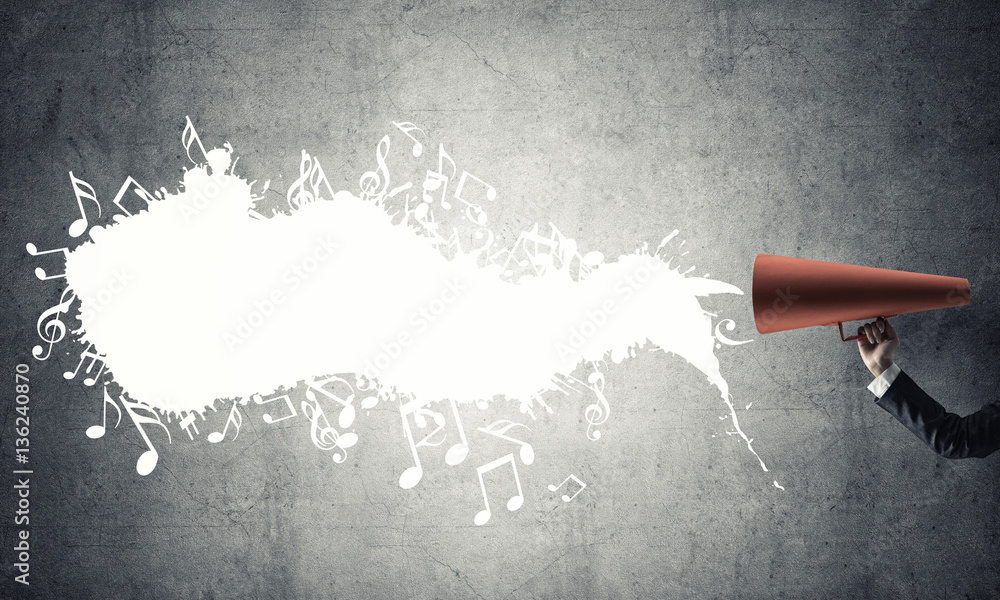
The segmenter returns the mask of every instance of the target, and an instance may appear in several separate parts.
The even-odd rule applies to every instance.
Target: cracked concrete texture
[[[94,442],[83,434],[99,415],[100,395],[60,376],[71,362],[32,363],[32,588],[10,582],[14,526],[0,527],[5,597],[198,598],[800,598],[994,598],[1000,591],[997,458],[951,463],[932,454],[872,403],[857,350],[823,327],[761,336],[753,330],[749,296],[752,259],[759,252],[965,277],[974,289],[970,307],[898,317],[901,367],[954,412],[970,413],[996,392],[997,226],[998,9],[994,3],[872,3],[637,2],[605,3],[405,2],[376,3],[17,3],[0,8],[3,26],[2,254],[8,310],[3,325],[7,369],[29,357],[39,313],[58,299],[58,288],[35,281],[24,243],[62,247],[75,208],[66,175],[71,170],[107,198],[128,174],[150,188],[174,187],[186,163],[178,141],[188,114],[208,145],[232,142],[247,180],[272,179],[282,192],[297,175],[301,148],[319,157],[335,189],[356,189],[358,175],[374,166],[374,147],[395,121],[412,120],[499,190],[489,219],[500,236],[550,222],[588,249],[614,257],[680,228],[689,263],[745,290],[747,297],[707,299],[705,308],[737,323],[733,337],[755,342],[717,351],[737,406],[754,405],[739,418],[771,472],[765,473],[719,418],[727,411],[701,375],[678,358],[652,353],[609,367],[605,375],[612,414],[598,443],[585,439],[585,394],[565,398],[530,425],[537,461],[520,472],[526,501],[516,513],[499,508],[483,528],[471,523],[482,502],[473,466],[510,450],[500,441],[479,440],[477,454],[455,469],[430,450],[422,483],[407,492],[396,484],[409,459],[397,414],[386,405],[358,418],[359,444],[350,461],[336,466],[310,443],[305,425],[270,426],[249,418],[238,440],[219,445],[191,442],[177,428],[155,471],[142,479],[133,470],[143,442],[125,426]],[[589,485],[571,504],[545,489],[571,472]],[[4,411],[3,456],[12,457],[13,412]],[[11,469],[3,469],[1,507],[11,507]],[[467,431],[486,424],[492,415],[468,414]]]

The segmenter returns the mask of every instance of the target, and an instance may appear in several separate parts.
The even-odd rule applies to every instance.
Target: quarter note
[[[98,216],[101,216],[101,210],[100,203],[97,201],[95,189],[88,183],[75,177],[71,170],[69,174],[76,198],[81,214],[81,218],[73,222],[69,227],[68,232],[71,237],[78,237],[84,233],[89,227],[89,222],[83,206],[83,199],[92,200],[98,209]]]
[[[436,446],[442,444],[443,440],[433,444],[429,441],[433,436],[444,429],[444,417],[439,413],[424,408],[425,402],[412,399],[408,402],[400,401],[400,413],[403,425],[404,435],[407,440],[414,461],[414,465],[404,470],[399,479],[400,488],[407,489],[414,487],[420,480],[423,474],[422,466],[417,448],[423,446]],[[435,422],[436,428],[418,442],[414,439],[408,416],[413,413],[416,424],[422,429],[426,427],[428,415]]]
[[[519,453],[522,462],[526,465],[532,464],[534,457],[534,452],[531,444],[505,435],[507,431],[518,426],[527,428],[527,426],[520,423],[502,419],[495,422],[484,428],[478,428],[478,431],[509,441],[519,444],[521,447]]]
[[[564,502],[569,502],[577,496],[583,489],[588,486],[572,474],[557,486],[550,484],[547,486],[549,491],[555,492],[564,485],[571,479],[575,481],[580,487],[572,496],[565,494],[561,496]]]
[[[512,469],[517,489],[517,494],[513,496],[508,500],[507,507],[509,511],[514,511],[520,508],[523,503],[523,494],[513,454],[507,454],[507,455],[477,468],[477,473],[484,499],[485,509],[476,514],[474,521],[475,525],[480,526],[488,522],[492,515],[483,475],[486,473],[509,463]]]
[[[222,432],[213,432],[208,435],[208,441],[211,443],[218,443],[224,439],[228,430],[229,425],[231,424],[235,425],[236,431],[233,438],[235,440],[240,430],[242,423],[242,415],[238,408],[238,401],[234,401],[228,418]]]
[[[29,254],[33,256],[38,256],[62,252],[64,261],[68,258],[68,248],[60,248],[44,251],[40,251],[34,243],[26,243],[26,249]],[[65,277],[65,272],[55,275],[48,275],[46,271],[43,268],[39,267],[34,270],[36,277],[40,280],[48,280]]]
[[[102,424],[89,427],[86,431],[86,435],[92,439],[98,439],[104,436],[106,429],[106,423],[107,407],[109,404],[114,407],[117,412],[118,416],[115,428],[120,424],[122,415],[121,410],[108,394],[105,387],[102,405]]]

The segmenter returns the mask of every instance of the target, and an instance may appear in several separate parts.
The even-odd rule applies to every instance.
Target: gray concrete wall
[[[3,368],[9,375],[3,406],[0,537],[4,597],[77,598],[996,598],[1000,593],[997,457],[959,462],[938,458],[873,403],[856,349],[822,327],[761,336],[754,331],[749,297],[752,259],[760,252],[966,277],[974,290],[971,306],[897,318],[900,365],[953,411],[967,414],[994,397],[1000,374],[996,366],[997,271],[999,12],[994,2],[660,2],[512,3],[407,1],[372,3],[22,2],[3,6],[3,126],[0,150],[5,303]],[[530,423],[537,461],[521,472],[526,504],[514,513],[499,508],[483,528],[471,523],[482,502],[472,461],[451,469],[430,451],[424,481],[408,492],[396,483],[409,458],[397,414],[387,405],[358,418],[359,446],[349,462],[336,466],[310,443],[307,424],[267,427],[255,412],[237,440],[217,445],[189,439],[175,426],[154,473],[140,478],[133,467],[144,444],[129,426],[92,441],[83,434],[100,417],[100,392],[61,377],[73,356],[31,361],[37,317],[58,300],[59,285],[36,281],[24,245],[63,246],[75,207],[67,171],[91,182],[106,201],[128,174],[151,188],[175,186],[186,163],[179,139],[188,114],[209,146],[233,143],[242,173],[285,192],[303,147],[320,157],[334,187],[354,190],[393,121],[412,120],[498,188],[490,224],[508,236],[535,223],[552,223],[587,248],[615,257],[679,228],[690,252],[684,260],[747,291],[747,296],[708,298],[705,307],[739,324],[731,336],[754,343],[717,350],[738,407],[742,426],[771,471],[765,473],[720,417],[728,411],[701,374],[677,357],[649,353],[606,370],[612,414],[598,443],[585,439],[584,393],[555,402],[555,413]],[[17,362],[31,363],[31,586],[15,585],[13,370]],[[571,472],[589,485],[571,504],[545,489]],[[484,461],[506,447],[482,440]]]

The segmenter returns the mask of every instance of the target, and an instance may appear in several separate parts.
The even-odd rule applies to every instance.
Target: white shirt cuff
[[[901,370],[898,364],[894,363],[888,368],[867,387],[876,397],[881,398],[897,377]]]

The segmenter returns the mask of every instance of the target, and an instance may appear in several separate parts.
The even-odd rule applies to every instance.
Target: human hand
[[[887,319],[880,317],[877,320],[858,328],[858,348],[861,356],[866,366],[875,377],[880,376],[887,368],[893,364],[892,355],[895,350],[899,346],[900,340],[894,329]]]

